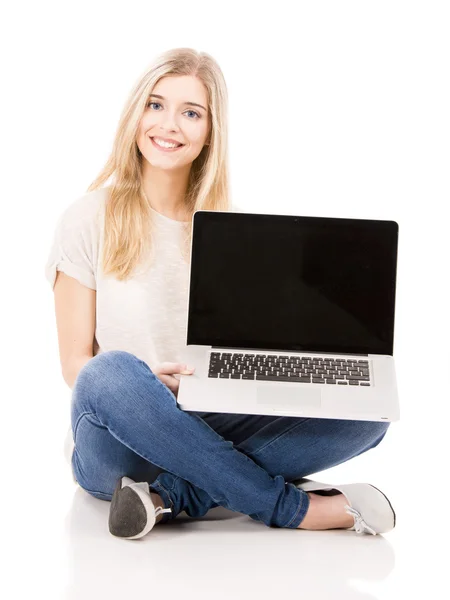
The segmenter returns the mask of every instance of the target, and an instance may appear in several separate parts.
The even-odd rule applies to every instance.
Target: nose
[[[179,129],[175,115],[167,111],[164,116],[161,116],[160,123],[161,123],[161,127],[163,131],[167,130],[168,131],[179,131]]]

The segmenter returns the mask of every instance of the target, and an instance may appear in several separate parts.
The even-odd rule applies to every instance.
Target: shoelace
[[[160,514],[164,513],[168,513],[172,512],[172,509],[170,508],[163,508],[159,506],[155,509],[155,516],[157,516]]]
[[[366,531],[372,535],[376,535],[375,530],[369,526],[367,524],[364,520],[359,512],[355,509],[347,505],[346,504],[345,509],[346,513],[353,516],[355,521],[355,529],[358,534],[364,533]]]
[[[150,493],[149,491],[149,487],[148,483],[144,482],[135,482],[132,487],[138,487],[143,490],[148,494]],[[163,513],[168,513],[173,512],[171,508],[163,508],[159,506],[155,508],[155,517]]]

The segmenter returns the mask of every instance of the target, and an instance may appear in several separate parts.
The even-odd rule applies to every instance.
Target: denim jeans
[[[172,513],[163,513],[162,523],[185,511],[189,517],[201,517],[214,507],[220,506],[248,515],[270,527],[297,528],[307,513],[310,501],[307,493],[295,487],[292,481],[340,464],[378,445],[386,433],[389,423],[380,422],[220,413],[205,413],[181,410],[172,391],[158,379],[147,364],[131,353],[117,350],[103,352],[90,359],[79,372],[72,392],[71,419],[75,448],[72,455],[72,471],[79,485],[96,498],[110,501],[118,479],[122,476],[149,483],[151,491],[161,495],[165,507],[172,508]]]

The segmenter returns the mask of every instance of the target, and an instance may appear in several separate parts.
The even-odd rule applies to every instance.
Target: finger
[[[167,374],[191,374],[195,369],[195,367],[190,366],[183,363],[162,363],[166,366],[163,372]]]
[[[179,387],[179,380],[176,376],[164,375],[161,378],[167,387],[175,394],[177,394]]]
[[[183,363],[163,362],[160,366],[160,372],[169,375],[171,375],[175,373],[180,373],[187,368],[187,365]]]

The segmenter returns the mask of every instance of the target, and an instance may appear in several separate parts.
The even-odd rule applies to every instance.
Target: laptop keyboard
[[[210,359],[208,376],[214,378],[271,381],[340,385],[351,385],[370,386],[369,360],[299,356],[252,354],[217,352],[210,353]]]

